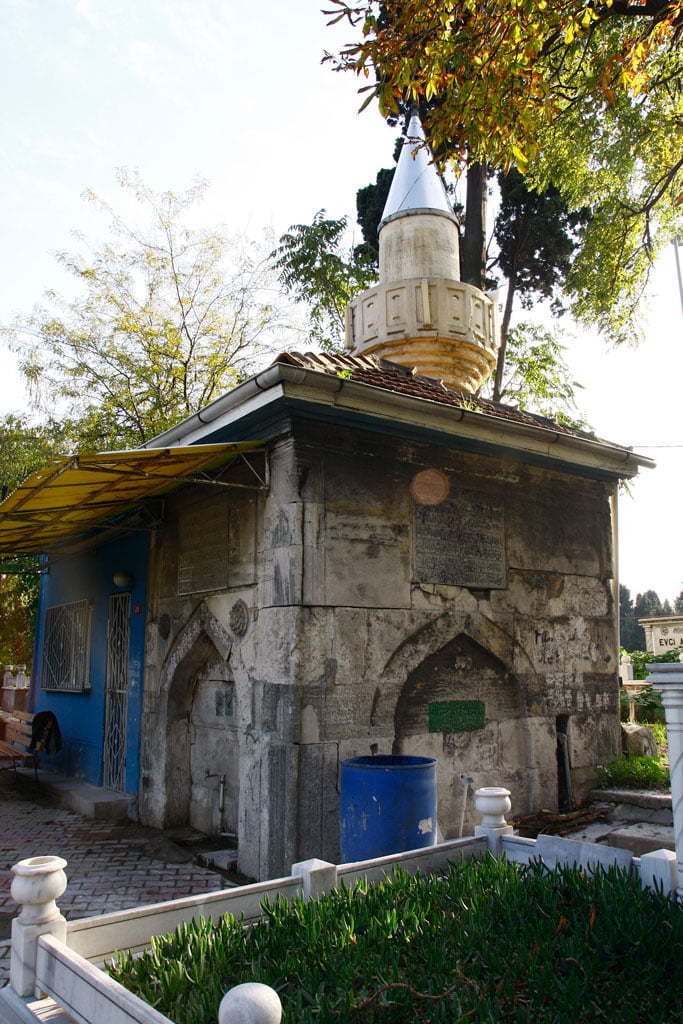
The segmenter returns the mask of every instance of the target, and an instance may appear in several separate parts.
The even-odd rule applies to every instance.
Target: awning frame
[[[122,452],[98,453],[88,456],[73,455],[62,459],[52,471],[48,468],[31,475],[38,478],[34,486],[28,477],[29,488],[22,494],[22,484],[0,504],[0,544],[3,554],[21,556],[77,543],[97,533],[116,529],[117,520],[174,490],[187,484],[205,487],[239,488],[254,491],[268,490],[271,470],[267,450],[263,442],[240,442],[161,449],[140,449]],[[241,464],[248,470],[247,480],[225,480],[225,472]],[[71,471],[78,474],[78,481],[58,479]],[[252,457],[256,452],[263,457],[263,467],[255,465]],[[53,501],[47,506],[40,501],[53,495]],[[177,471],[166,463],[166,458],[176,463]],[[65,488],[63,500],[59,499],[59,487]],[[88,483],[89,473],[99,478]],[[160,471],[165,462],[169,472]],[[183,466],[183,459],[189,460],[190,466]],[[117,493],[115,481],[122,483]]]

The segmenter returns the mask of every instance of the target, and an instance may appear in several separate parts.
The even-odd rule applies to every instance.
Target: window
[[[90,687],[90,638],[91,604],[86,600],[48,608],[46,612],[43,652],[41,685],[44,690],[58,690],[74,692],[80,692]]]

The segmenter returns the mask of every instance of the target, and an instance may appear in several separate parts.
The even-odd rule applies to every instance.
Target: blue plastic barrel
[[[437,817],[437,761],[433,758],[402,755],[375,755],[346,759],[341,766],[341,796],[340,803],[341,859],[343,863],[368,859],[433,845],[436,841]]]

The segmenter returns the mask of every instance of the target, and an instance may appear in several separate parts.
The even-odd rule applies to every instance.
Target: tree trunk
[[[468,165],[466,181],[466,199],[464,233],[461,248],[461,277],[463,281],[483,290],[484,286],[486,258],[486,222],[487,178],[485,165],[476,162]]]
[[[514,296],[516,288],[516,273],[514,273],[509,280],[504,311],[501,326],[501,337],[497,360],[492,399],[497,402],[501,400],[506,353],[508,332],[512,312]]]

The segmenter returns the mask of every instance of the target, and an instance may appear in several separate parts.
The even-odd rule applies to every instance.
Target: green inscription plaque
[[[437,732],[450,733],[476,731],[484,728],[485,722],[485,704],[480,701],[449,701],[431,703],[428,707],[428,724],[429,732]]]

